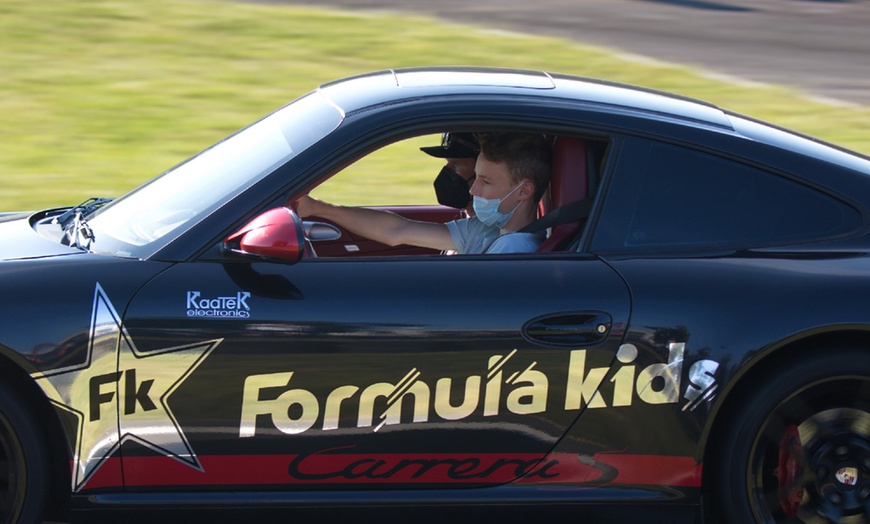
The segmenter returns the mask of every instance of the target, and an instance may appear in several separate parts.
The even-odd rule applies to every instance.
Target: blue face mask
[[[504,197],[500,199],[488,199],[478,196],[473,196],[473,207],[476,217],[483,223],[488,226],[502,228],[510,220],[520,203],[519,201],[514,209],[506,213],[502,213],[498,211],[500,204],[522,185],[520,184]]]

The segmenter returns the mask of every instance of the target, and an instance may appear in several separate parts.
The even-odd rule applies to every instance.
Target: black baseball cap
[[[442,142],[440,146],[421,147],[420,150],[436,158],[477,158],[479,151],[479,144],[472,133],[454,133],[446,132],[442,134]]]

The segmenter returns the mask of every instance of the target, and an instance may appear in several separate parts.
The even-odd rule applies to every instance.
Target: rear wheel
[[[37,426],[32,417],[25,408],[19,397],[8,390],[8,385],[0,384],[0,523],[22,523],[39,522],[43,511],[48,481],[48,465],[43,440]]]
[[[715,503],[729,522],[790,523],[870,523],[870,349],[841,349],[821,351],[807,358],[801,358],[783,365],[763,381],[761,386],[751,392],[727,429],[720,462],[714,464],[719,478]]]

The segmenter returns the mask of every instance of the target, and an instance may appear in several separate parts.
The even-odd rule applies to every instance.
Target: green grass
[[[813,101],[776,86],[747,87],[713,79],[691,69],[628,60],[604,50],[556,39],[514,35],[416,17],[350,13],[331,10],[213,0],[38,0],[0,0],[0,209],[29,209],[75,203],[91,196],[117,196],[323,82],[344,76],[386,68],[425,65],[483,65],[539,69],[601,78],[667,90],[702,99],[870,154],[870,108],[845,108]],[[406,179],[404,160],[388,157],[375,163],[375,170],[408,194],[431,200],[431,186]],[[377,201],[385,185],[371,183],[364,192],[352,195],[358,203]],[[441,164],[429,162],[420,168],[431,181]],[[413,162],[423,161],[422,154],[412,148]]]

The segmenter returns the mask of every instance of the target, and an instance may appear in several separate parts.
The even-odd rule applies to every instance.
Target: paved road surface
[[[788,85],[818,97],[854,104],[870,105],[870,0],[258,0],[356,9],[400,11],[429,14],[443,19],[530,33],[569,38],[665,61],[690,65],[714,72],[756,82]]]

